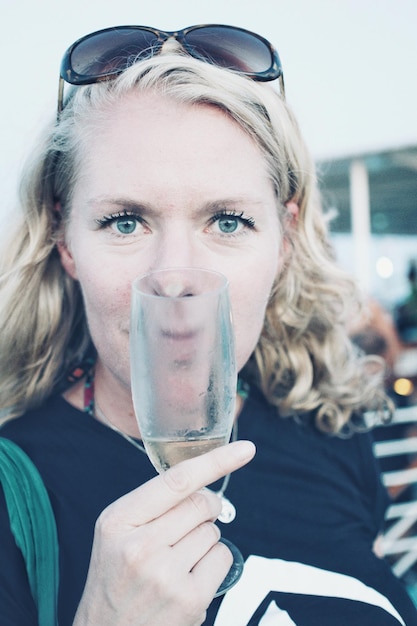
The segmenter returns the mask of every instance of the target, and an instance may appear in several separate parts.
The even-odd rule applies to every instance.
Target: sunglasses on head
[[[158,54],[164,44],[169,38],[174,38],[188,54],[197,59],[244,75],[254,80],[266,82],[279,79],[281,94],[285,96],[282,66],[277,51],[266,39],[246,29],[225,25],[196,25],[177,31],[164,31],[142,26],[121,26],[104,29],[85,36],[70,46],[63,57],[60,73],[58,105],[58,114],[64,107],[63,91],[65,82],[75,85],[86,85],[114,78],[134,63]]]

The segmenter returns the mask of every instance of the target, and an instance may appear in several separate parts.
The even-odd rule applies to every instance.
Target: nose
[[[201,251],[199,254],[199,248],[195,233],[191,232],[186,228],[178,227],[172,224],[172,228],[168,229],[154,240],[153,253],[151,258],[150,269],[155,270],[170,268],[177,268],[196,267],[201,266]],[[180,291],[184,291],[182,287]]]
[[[149,294],[174,298],[183,298],[202,295],[215,294],[217,298],[227,287],[227,278],[220,273],[208,269],[193,267],[185,267],[177,268],[175,267],[152,272],[142,279],[142,284],[145,288],[144,291]],[[205,300],[206,304],[202,304],[203,307],[207,305],[207,300]]]
[[[155,295],[167,297],[188,297],[196,294],[196,286],[192,271],[191,272],[185,268],[173,268],[175,269],[162,270],[155,272],[152,276],[152,290]]]

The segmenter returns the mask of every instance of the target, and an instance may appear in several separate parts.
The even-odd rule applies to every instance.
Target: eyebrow
[[[105,196],[91,199],[87,201],[87,206],[92,209],[101,211],[106,210],[113,210],[116,208],[141,211],[153,210],[148,203],[140,202],[140,203],[129,198],[116,198]]]
[[[161,209],[147,202],[139,202],[128,197],[124,198],[118,197],[104,196],[91,199],[87,201],[87,206],[95,210],[101,210],[113,211],[118,209],[141,213],[145,215],[159,213]],[[260,199],[255,197],[247,197],[227,198],[207,202],[193,210],[193,214],[198,214],[207,212],[214,213],[223,210],[230,210],[248,207],[262,206],[264,202]]]

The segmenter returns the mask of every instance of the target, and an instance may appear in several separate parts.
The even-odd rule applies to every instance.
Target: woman
[[[361,416],[366,409],[383,414],[386,404],[372,360],[356,355],[345,329],[359,302],[353,284],[334,263],[316,188],[313,165],[285,100],[279,56],[264,39],[236,28],[214,26],[166,34],[146,29],[114,29],[91,35],[70,49],[63,60],[62,77],[77,84],[65,100],[61,83],[58,121],[50,126],[27,175],[22,197],[23,216],[4,256],[1,289],[1,403],[6,417],[1,436],[14,440],[33,458],[47,487],[57,523],[60,554],[59,625],[147,624],[239,626],[249,624],[417,624],[416,612],[403,587],[373,550],[387,502]],[[239,438],[255,442],[256,458],[251,442],[242,441],[178,465],[157,479],[142,449],[131,402],[128,345],[130,287],[134,278],[150,269],[191,266],[221,271],[230,281],[238,364],[245,392],[239,395],[237,422]],[[24,564],[13,541],[3,504],[0,522],[5,556],[0,565],[2,623],[36,625],[36,613],[25,576]],[[200,488],[224,477],[223,488],[238,512],[225,533],[242,551],[247,562],[240,582],[223,598],[210,601],[231,564],[230,552],[218,542],[219,498]],[[262,81],[280,79],[280,93]],[[127,49],[126,37],[133,37],[136,47]]]

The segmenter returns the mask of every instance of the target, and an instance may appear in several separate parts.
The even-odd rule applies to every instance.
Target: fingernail
[[[240,440],[231,444],[230,445],[231,451],[236,459],[243,461],[249,461],[254,456],[256,452],[256,448],[253,442],[245,440]]]

